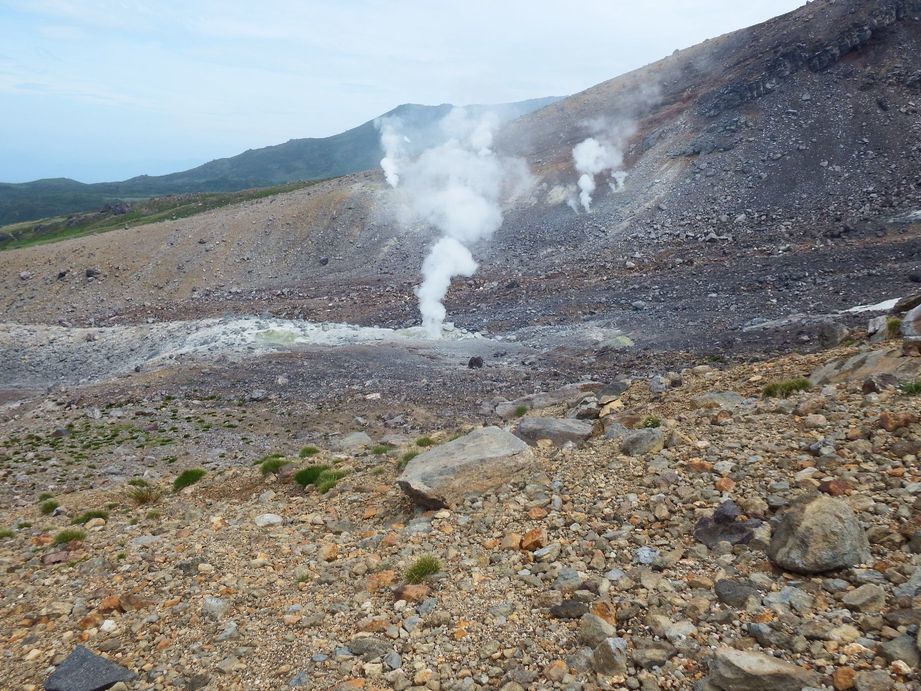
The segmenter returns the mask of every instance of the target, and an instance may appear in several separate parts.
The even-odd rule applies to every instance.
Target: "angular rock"
[[[621,442],[621,452],[627,455],[636,456],[661,451],[664,447],[665,436],[663,430],[656,428],[631,431],[624,436]]]
[[[593,427],[592,423],[577,419],[542,418],[538,417],[524,417],[514,430],[515,436],[534,446],[540,439],[548,439],[556,446],[562,446],[567,442],[578,444],[591,437]]]
[[[715,409],[734,410],[740,407],[745,401],[744,397],[735,392],[727,391],[729,392],[712,392],[694,397],[690,402],[693,409]]]
[[[725,691],[800,691],[805,687],[821,687],[821,677],[816,673],[764,654],[727,648],[719,648],[715,653],[710,665],[709,681],[714,686]]]
[[[370,436],[363,432],[353,432],[337,440],[333,444],[337,450],[344,451],[357,449],[371,445],[373,441]]]
[[[890,375],[900,382],[912,380],[921,375],[921,358],[905,357],[899,349],[888,349],[862,353],[849,357],[838,358],[829,362],[813,371],[808,380],[815,386],[851,381],[863,381],[875,375]]]
[[[843,604],[850,609],[862,612],[879,612],[885,604],[886,598],[885,590],[878,585],[867,583],[845,594],[842,599]]]
[[[522,473],[533,461],[534,456],[527,444],[516,436],[497,427],[484,427],[452,441],[433,448],[412,459],[397,479],[398,486],[416,503],[426,508],[441,508],[458,504],[468,495],[477,494],[502,485]]]
[[[93,653],[83,646],[79,644],[74,650],[54,671],[47,680],[44,687],[46,691],[100,691],[108,688],[119,682],[128,682],[135,679],[136,675],[126,668],[112,662]]]
[[[282,517],[276,514],[270,513],[258,515],[254,520],[255,524],[259,527],[270,527],[280,525],[284,522]]]
[[[368,636],[353,639],[348,645],[349,649],[354,655],[362,658],[366,663],[382,657],[388,653],[393,651],[393,646],[387,641],[383,639]]]
[[[593,651],[592,662],[593,669],[598,673],[608,675],[625,674],[627,670],[627,660],[626,651],[627,643],[625,639],[617,637],[608,637],[601,641]]]
[[[603,619],[591,613],[585,613],[580,620],[579,635],[579,639],[581,643],[591,646],[597,646],[606,639],[616,637],[616,629]]]
[[[760,592],[748,581],[725,579],[720,579],[715,583],[714,590],[719,601],[730,606],[738,608],[744,607],[750,597],[758,597]]]
[[[870,557],[868,541],[864,530],[850,506],[843,500],[823,495],[818,495],[798,502],[785,512],[774,532],[768,550],[768,555],[772,562],[784,569],[797,573],[812,574],[856,565],[868,561]]]

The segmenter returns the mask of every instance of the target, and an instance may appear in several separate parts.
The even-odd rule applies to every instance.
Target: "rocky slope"
[[[659,380],[581,386],[501,405],[495,410],[530,408],[529,419],[549,424],[569,411],[589,420],[584,445],[549,434],[532,437],[525,471],[468,486],[446,509],[416,509],[395,482],[413,449],[430,451],[408,463],[431,463],[462,429],[437,431],[424,438],[383,432],[312,438],[316,455],[297,459],[306,438],[287,437],[280,429],[300,427],[301,413],[265,400],[212,416],[213,400],[130,400],[102,411],[53,395],[36,407],[7,409],[3,426],[22,430],[6,439],[4,535],[0,540],[3,686],[38,689],[53,668],[60,688],[80,689],[73,676],[108,661],[121,689],[441,688],[801,689],[919,689],[918,627],[921,622],[921,475],[916,464],[921,442],[917,400],[887,383],[885,371],[918,372],[918,360],[891,352],[853,380],[847,359],[868,346],[831,352],[786,358],[720,371],[704,364]],[[105,463],[117,446],[143,443],[131,427],[165,438],[189,428],[165,448],[193,451],[178,465],[150,451],[141,464]],[[87,443],[105,472],[79,491],[60,460]],[[320,462],[336,469],[340,478],[326,494],[293,481],[295,470]],[[816,369],[814,388],[783,399],[761,395],[766,383],[789,380]],[[168,486],[190,462],[208,470],[203,479],[176,494]],[[408,585],[407,569],[422,556],[435,556],[439,570]],[[220,450],[220,439],[239,426],[256,445]],[[519,423],[489,413],[485,420],[516,431]],[[54,495],[55,508],[38,510],[41,490]],[[195,438],[205,434],[212,451],[194,451]],[[251,464],[271,450],[264,473]],[[88,649],[65,661],[78,644]],[[835,355],[844,359],[818,369]]]

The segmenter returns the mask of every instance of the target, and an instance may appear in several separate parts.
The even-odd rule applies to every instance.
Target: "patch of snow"
[[[855,313],[878,312],[887,312],[891,310],[899,300],[901,298],[895,298],[887,301],[874,304],[856,306],[843,311],[846,313]]]

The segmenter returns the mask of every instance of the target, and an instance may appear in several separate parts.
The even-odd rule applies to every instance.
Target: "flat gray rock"
[[[527,444],[516,436],[497,427],[484,427],[452,441],[433,448],[413,458],[397,479],[398,486],[418,505],[428,508],[438,508],[456,505],[469,495],[478,494],[506,483],[520,476],[533,461],[534,456]]]
[[[529,444],[534,446],[540,439],[548,439],[556,446],[563,446],[566,442],[581,443],[591,436],[593,428],[593,423],[577,419],[570,419],[531,417],[524,417],[513,431],[515,435]]]
[[[363,448],[371,445],[373,441],[370,436],[363,432],[353,432],[333,442],[333,445],[337,450],[344,451]]]
[[[638,456],[649,453],[655,453],[664,449],[665,437],[664,431],[658,428],[650,428],[644,429],[634,430],[623,436],[621,443],[621,452],[627,455],[634,456]]]
[[[709,682],[714,686],[725,691],[800,691],[805,687],[821,687],[821,677],[816,673],[768,655],[729,648],[720,648],[715,653],[710,665]]]
[[[100,691],[120,682],[128,682],[135,679],[136,675],[127,669],[93,653],[83,646],[77,646],[71,654],[54,670],[45,683],[44,687],[46,691]]]

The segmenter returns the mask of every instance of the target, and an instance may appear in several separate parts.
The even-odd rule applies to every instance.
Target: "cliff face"
[[[852,1],[839,3],[847,10],[841,20],[851,19],[850,25],[829,39],[808,42],[783,41],[774,46],[764,58],[761,69],[753,70],[743,78],[701,97],[698,102],[700,113],[708,117],[716,117],[725,111],[773,92],[782,81],[804,68],[814,72],[820,72],[827,69],[855,51],[862,49],[875,40],[883,40],[880,36],[898,22],[914,19],[913,15],[921,11],[921,0],[885,0],[881,2]]]

